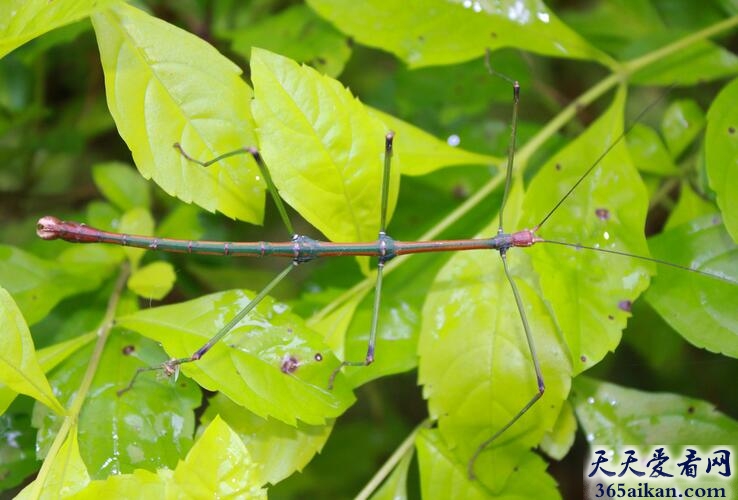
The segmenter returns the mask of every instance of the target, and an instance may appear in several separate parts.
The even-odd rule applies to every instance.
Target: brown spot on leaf
[[[610,213],[608,209],[604,208],[599,208],[595,210],[595,213],[598,218],[602,220],[609,220],[610,216]]]
[[[626,312],[631,312],[632,306],[632,302],[629,300],[623,300],[618,302],[618,308]]]
[[[297,370],[299,366],[299,362],[297,358],[293,356],[289,355],[283,358],[280,369],[284,373],[293,373]]]

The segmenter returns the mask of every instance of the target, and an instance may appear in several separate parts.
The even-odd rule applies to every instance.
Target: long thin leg
[[[128,385],[117,392],[119,396],[131,389],[140,374],[150,371],[163,370],[167,375],[171,375],[177,372],[179,366],[185,363],[193,362],[200,359],[219,341],[227,334],[252,310],[268,295],[270,291],[290,273],[300,262],[294,261],[268,283],[248,304],[225,325],[208,341],[190,356],[182,358],[172,358],[157,366],[139,368],[135,373]]]
[[[383,278],[383,271],[385,263],[395,256],[390,252],[385,254],[387,243],[392,241],[385,232],[388,207],[390,173],[393,148],[394,132],[389,132],[385,139],[385,152],[381,194],[380,229],[378,237],[380,247],[383,252],[378,261],[377,274],[374,290],[374,300],[368,345],[364,360],[358,361],[343,361],[332,373],[329,379],[328,389],[333,389],[335,378],[344,366],[369,366],[374,360],[376,339]]]
[[[511,130],[511,136],[508,148],[507,163],[507,167],[505,187],[502,202],[499,213],[499,233],[503,233],[503,214],[511,186],[512,173],[514,156],[516,144],[517,127],[518,119],[519,98],[520,86],[516,80],[513,84],[513,92],[514,96],[513,111]]]
[[[490,437],[479,445],[469,460],[467,472],[470,479],[475,479],[475,474],[474,469],[475,463],[482,451],[519,420],[542,396],[545,390],[545,385],[542,373],[538,359],[533,338],[519,291],[516,284],[509,271],[506,256],[506,251],[501,251],[500,253],[506,277],[511,287],[522,323],[525,333],[528,346],[536,376],[537,382],[537,392],[512,418],[512,419]]]
[[[202,166],[207,167],[227,158],[243,154],[250,154],[255,160],[283,222],[289,234],[294,238],[296,234],[287,214],[287,211],[274,183],[267,167],[257,149],[252,147],[246,147],[227,152],[207,161],[202,161],[194,158],[187,153],[178,142],[172,146],[178,150],[183,157],[192,162]]]
[[[493,70],[490,63],[490,51],[488,48],[485,55],[485,64],[489,73],[494,76],[497,76],[512,84],[513,90],[513,109],[511,123],[511,136],[508,146],[508,150],[506,170],[506,178],[504,191],[499,213],[499,228],[498,233],[503,233],[503,214],[511,187],[513,164],[514,166],[514,157],[516,145],[520,91],[520,86],[518,81],[513,80],[506,76]]]
[[[209,340],[189,357],[170,359],[158,366],[139,368],[136,372],[127,386],[117,392],[119,396],[132,388],[138,376],[144,372],[162,370],[169,375],[176,373],[180,365],[199,360],[218,342],[234,328],[245,316],[265,298],[274,287],[286,277],[288,273],[303,261],[296,258],[292,263],[273,279],[237,314]],[[276,205],[285,226],[294,239],[298,238],[288,217],[286,209],[280,197],[266,165],[261,156],[255,148],[247,147],[224,153],[208,161],[202,161],[192,157],[185,151],[179,143],[175,143],[173,147],[178,150],[183,157],[192,162],[202,166],[207,167],[227,158],[242,154],[249,154],[253,157],[259,168],[269,191]]]

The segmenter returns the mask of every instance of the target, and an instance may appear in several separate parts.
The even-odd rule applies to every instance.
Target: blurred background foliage
[[[102,208],[94,171],[110,161],[131,165],[130,153],[120,138],[108,110],[96,41],[88,19],[55,30],[11,52],[0,63],[0,242],[20,247],[37,255],[51,257],[59,248],[40,241],[33,230],[38,217],[49,213],[68,220],[86,220]],[[507,147],[511,101],[510,85],[500,79],[489,79],[481,57],[459,65],[410,70],[389,53],[355,43],[301,3],[279,0],[153,0],[138,3],[158,17],[201,36],[242,67],[247,78],[250,46],[259,46],[304,62],[344,82],[363,102],[397,116],[441,138],[460,137],[464,149],[503,156]],[[270,489],[271,498],[340,498],[353,496],[427,413],[414,372],[377,380],[358,389],[358,401],[338,422],[323,452],[305,470]],[[588,374],[642,390],[669,391],[708,400],[729,416],[738,417],[738,393],[731,385],[738,375],[735,361],[694,348],[682,340],[642,301],[638,301],[622,347]],[[626,0],[598,2],[555,0],[546,3],[561,19],[602,50],[617,58],[630,59],[656,44],[709,25],[738,10],[734,0],[636,2],[645,8],[625,8]],[[548,58],[504,48],[493,55],[493,65],[522,84],[521,115],[518,140],[521,145],[567,104],[608,74],[601,66],[586,62]],[[457,166],[420,177],[403,177],[397,211],[389,229],[396,238],[412,239],[426,231],[473,193],[491,174],[487,168]],[[264,227],[247,226],[172,199],[151,184],[154,211],[161,236],[231,240],[284,240],[288,237],[270,204]],[[172,262],[177,272],[177,286],[162,302],[174,303],[217,290],[262,286],[283,263],[173,255],[155,256]],[[276,295],[292,303],[297,312],[308,316],[360,277],[355,260],[329,259],[301,267]],[[68,332],[99,323],[105,297],[95,292],[64,300],[46,319],[33,328],[38,348],[64,339]],[[580,435],[571,454],[550,467],[566,499],[580,496],[586,443]],[[0,420],[0,435],[13,435],[29,449],[35,438],[29,425],[31,400],[21,399]],[[442,236],[462,238],[475,233],[501,203],[497,192]],[[600,114],[608,102],[600,102],[580,112],[577,119],[545,146],[534,161],[538,164]],[[688,99],[704,110],[723,83],[719,81],[696,87],[672,90],[668,100]],[[12,475],[0,478],[0,486],[13,489],[39,466],[34,457],[28,455]],[[637,89],[629,101],[633,114],[658,97],[664,90]],[[734,53],[738,48],[738,36],[734,33],[718,41]],[[663,215],[656,209],[651,217],[652,231],[663,225]],[[297,233],[315,234],[305,222],[298,222]],[[664,110],[649,114],[645,122],[658,123]],[[411,467],[409,485],[417,485],[415,468]],[[438,256],[431,261],[436,267],[448,257]]]

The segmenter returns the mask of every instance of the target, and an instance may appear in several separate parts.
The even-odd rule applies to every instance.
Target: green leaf
[[[490,497],[490,492],[485,490],[483,483],[479,481],[470,481],[465,468],[456,460],[438,431],[423,428],[416,437],[416,445],[421,476],[420,480],[421,494],[424,498],[432,497],[443,498],[449,498],[453,497],[470,499],[481,498],[486,498]]]
[[[574,412],[571,404],[567,401],[562,406],[554,428],[551,432],[545,435],[541,443],[541,449],[549,456],[557,460],[563,460],[569,452],[574,444],[575,436],[577,429],[577,424]]]
[[[145,266],[132,273],[127,283],[127,287],[142,298],[160,300],[166,296],[171,290],[176,278],[175,270],[169,262],[158,261]]]
[[[264,481],[275,485],[296,471],[301,471],[323,447],[329,436],[333,427],[333,422],[323,426],[313,426],[300,423],[295,427],[271,418],[264,419],[236,404],[220,393],[208,400],[208,406],[201,419],[204,425],[216,418],[221,418],[238,434],[253,460],[262,465]]]
[[[330,239],[336,241],[367,241],[376,239],[379,230],[380,212],[380,190],[384,158],[384,137],[387,131],[383,124],[375,118],[338,82],[285,58],[260,49],[253,49],[251,63],[255,95],[251,109],[258,124],[259,147],[281,196],[307,220]],[[388,216],[393,212],[398,192],[400,167],[391,170]]]
[[[679,191],[680,193],[678,202],[676,206],[672,211],[664,228],[665,230],[673,228],[702,216],[717,213],[717,207],[695,192],[693,186],[688,182],[682,182]]]
[[[78,428],[73,423],[64,442],[48,468],[42,483],[38,482],[43,478],[38,478],[21,491],[15,499],[40,498],[66,498],[74,494],[89,484],[90,480],[86,467],[81,457],[78,444]]]
[[[631,129],[626,138],[629,151],[633,163],[639,171],[656,174],[661,176],[674,175],[678,174],[678,170],[669,152],[657,132],[653,129],[640,123],[636,123]]]
[[[241,70],[200,38],[125,4],[92,15],[105,75],[107,101],[119,132],[131,150],[137,167],[145,178],[151,178],[168,193],[186,202],[193,202],[210,211],[219,211],[228,216],[259,224],[263,215],[264,195],[262,182],[258,180],[258,170],[250,157],[242,155],[224,160],[205,168],[190,161],[171,146],[178,142],[192,158],[205,161],[246,146],[254,146],[253,124],[247,104],[251,98],[250,88],[240,79]]]
[[[393,116],[371,108],[370,113],[379,119],[391,130],[395,132],[394,150],[402,159],[401,173],[407,175],[424,175],[443,167],[455,165],[480,165],[501,164],[502,160],[492,156],[474,153],[459,148],[453,147],[418,128],[411,125]]]
[[[113,475],[104,480],[93,481],[71,498],[75,500],[94,500],[102,498],[166,498],[167,486],[167,480],[171,477],[171,473],[158,475],[147,470],[137,469],[133,473]],[[175,490],[179,494],[183,493]]]
[[[678,158],[695,139],[702,130],[705,124],[705,119],[704,114],[696,102],[692,100],[679,100],[670,104],[662,119],[661,128],[667,145],[672,157]]]
[[[723,214],[723,220],[727,229],[734,241],[738,241],[738,120],[733,112],[734,104],[738,98],[738,79],[733,79],[720,93],[713,102],[708,112],[705,145],[705,156],[710,186],[717,193],[717,202]]]
[[[348,3],[337,0],[308,0],[308,5],[343,31],[361,43],[392,52],[412,68],[460,62],[480,56],[488,49],[493,50],[504,47],[513,47],[549,56],[592,60],[607,64],[610,60],[608,56],[593,47],[559,20],[542,2],[536,0],[491,2],[487,0],[468,2],[457,0],[446,2],[437,2],[430,0],[414,0],[393,4],[378,0],[366,0]]]
[[[44,372],[47,373],[72,354],[91,341],[95,338],[95,332],[79,336],[65,342],[61,342],[45,348],[38,350],[36,354],[39,364]],[[0,414],[3,414],[13,400],[14,400],[18,393],[0,382]]]
[[[103,9],[117,1],[115,0],[57,0],[51,3],[46,0],[6,0],[0,4],[0,58],[27,42],[49,31],[83,18],[98,10]]]
[[[233,42],[232,49],[247,59],[250,57],[252,47],[257,47],[281,54],[297,61],[305,63],[330,76],[337,77],[342,71],[351,54],[350,44],[349,40],[305,5],[294,5],[260,22],[237,30],[231,34]]]
[[[201,498],[230,496],[252,498],[266,498],[266,492],[260,488],[264,484],[260,463],[253,460],[240,438],[221,418],[216,417],[191,449],[184,461],[179,463],[171,478],[173,488],[170,494],[177,497],[184,496]]]
[[[734,306],[738,290],[738,246],[730,237],[716,215],[699,218],[665,232],[649,240],[649,245],[654,256],[675,264],[695,269],[721,277],[723,280],[666,266],[659,266],[657,276],[646,294],[647,302],[676,330],[689,342],[699,347],[738,358],[738,309]]]
[[[527,453],[506,484],[498,490],[490,491],[483,486],[485,476],[492,474],[492,469],[479,467],[476,469],[479,480],[472,481],[468,480],[466,464],[459,464],[437,430],[423,429],[418,434],[416,441],[421,474],[421,493],[424,498],[462,498],[469,499],[493,497],[503,499],[529,498],[552,499],[560,498],[555,481],[545,471],[547,465],[543,459],[531,451]]]
[[[174,467],[179,459],[191,445],[195,422],[193,409],[200,405],[201,395],[197,387],[186,380],[180,380],[176,385],[163,383],[144,376],[139,377],[132,389],[119,396],[117,392],[129,384],[137,369],[143,365],[150,366],[162,356],[161,348],[133,333],[115,327],[106,343],[89,392],[80,412],[78,427],[80,452],[92,478],[101,479],[112,473],[127,473],[139,468],[154,470],[163,467]],[[93,345],[78,351],[55,369],[50,378],[55,391],[66,402],[77,393],[91,356]],[[61,418],[35,408],[34,423],[39,428],[37,441],[40,457],[45,455],[61,424]]]
[[[0,323],[3,333],[0,337],[0,382],[17,392],[28,395],[41,402],[55,412],[61,415],[65,414],[65,410],[55,396],[49,384],[37,359],[32,338],[20,311],[10,295],[4,288],[0,288]]]
[[[598,362],[618,345],[629,314],[628,307],[647,286],[649,273],[653,272],[653,266],[644,262],[603,253],[545,244],[531,248],[530,252],[545,298],[555,309],[556,321],[564,336],[575,375]],[[641,255],[649,255],[643,230],[647,209],[647,197],[642,181],[629,159],[627,147],[622,141],[617,144],[536,233],[544,239]],[[525,214],[520,227],[535,227],[601,154],[622,133],[625,93],[622,87],[608,110],[585,132],[547,162],[528,188],[523,210]]]
[[[113,475],[104,480],[94,481],[74,497],[78,499],[115,498],[221,498],[229,497],[248,498],[266,498],[266,492],[261,489],[262,483],[260,469],[260,465],[251,459],[248,452],[238,437],[222,419],[216,417],[190,451],[184,461],[180,461],[174,470],[161,469],[155,474],[146,470],[138,469],[130,474]]]
[[[75,268],[61,267],[55,263],[41,259],[14,247],[0,245],[0,284],[12,294],[28,324],[34,324],[43,319],[58,302],[69,296],[95,289],[114,269],[111,265],[102,266],[82,263]]]
[[[94,165],[92,169],[93,178],[96,185],[105,196],[109,200],[119,208],[124,211],[139,207],[149,209],[150,205],[150,195],[147,183],[126,164],[121,162],[108,162]]]
[[[271,416],[293,426],[297,420],[314,425],[323,425],[327,419],[337,417],[353,402],[353,397],[343,377],[339,376],[332,391],[327,389],[329,379],[338,362],[324,345],[320,336],[308,328],[300,318],[292,314],[287,306],[267,297],[243,320],[199,361],[181,365],[184,374],[195,379],[200,385],[210,390],[219,390],[235,402],[262,417]],[[230,291],[206,296],[179,304],[144,310],[119,319],[118,324],[133,329],[162,344],[169,355],[176,358],[189,357],[249,303],[254,294],[246,291]]]
[[[738,422],[717,411],[713,405],[699,400],[673,394],[643,392],[581,376],[575,379],[572,400],[577,416],[589,443],[617,448],[626,445],[678,445],[682,444],[697,445],[722,445],[735,442],[735,437],[738,433]]]

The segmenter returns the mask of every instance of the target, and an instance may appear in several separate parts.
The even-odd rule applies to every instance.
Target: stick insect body
[[[229,242],[178,240],[114,233],[100,230],[75,222],[65,222],[51,216],[42,217],[37,224],[37,235],[46,240],[61,239],[76,243],[107,243],[168,252],[234,256],[266,257],[271,256],[291,259],[291,263],[274,278],[246,306],[199,349],[187,357],[169,359],[158,366],[139,368],[127,386],[118,391],[119,395],[131,389],[137,377],[145,371],[161,370],[170,375],[176,372],[180,365],[199,360],[237,325],[298,265],[320,257],[349,256],[370,256],[378,259],[372,317],[366,354],[363,360],[343,360],[326,382],[331,389],[340,370],[346,366],[369,366],[374,360],[384,265],[396,256],[419,253],[479,250],[496,250],[500,254],[506,279],[510,286],[524,331],[537,386],[531,388],[531,397],[509,421],[480,443],[469,460],[467,470],[470,479],[475,476],[474,468],[479,455],[519,420],[544,395],[545,383],[536,352],[533,336],[521,295],[508,266],[507,253],[512,247],[526,247],[545,242],[593,250],[599,249],[556,241],[548,241],[537,235],[537,231],[611,150],[627,134],[628,128],[616,138],[540,222],[532,228],[506,234],[503,228],[503,213],[510,189],[514,156],[519,100],[519,84],[513,82],[513,113],[507,163],[507,177],[499,219],[499,230],[493,237],[452,240],[420,241],[398,241],[386,233],[389,183],[394,134],[389,132],[385,139],[384,169],[382,178],[380,224],[378,236],[376,241],[342,243],[319,241],[295,233],[285,208],[263,160],[254,148],[245,148],[227,153],[207,162],[202,162],[190,157],[178,143],[174,145],[186,159],[206,167],[227,157],[239,154],[251,154],[259,167],[284,224],[292,238],[284,242]],[[655,259],[612,250],[600,249],[605,252],[655,262],[712,276],[706,273]],[[291,372],[284,365],[279,368],[285,373]],[[638,119],[649,110],[650,106],[639,115]]]

